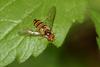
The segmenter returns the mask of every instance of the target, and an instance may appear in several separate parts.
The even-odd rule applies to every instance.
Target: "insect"
[[[43,23],[42,21],[38,19],[34,19],[33,22],[34,26],[36,27],[36,31],[34,31],[28,30],[27,33],[33,35],[45,37],[48,41],[54,41],[55,37],[54,33],[52,31],[53,23],[55,18],[56,12],[56,7],[53,6],[49,11],[47,15],[45,20],[44,21]]]

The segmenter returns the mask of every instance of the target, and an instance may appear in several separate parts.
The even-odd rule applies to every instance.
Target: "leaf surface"
[[[65,38],[68,31],[72,24],[73,23],[77,20],[80,21],[82,21],[84,17],[84,13],[87,3],[85,0],[58,0],[26,0],[0,0],[0,66],[4,66],[10,63],[15,60],[16,56],[19,62],[23,62],[28,59],[31,55],[36,56],[37,56],[44,51],[47,46],[49,42],[45,38],[41,37],[29,36],[24,35],[20,35],[19,32],[25,29],[30,29],[35,30],[33,23],[32,24],[33,19],[37,18],[43,20],[47,14],[49,9],[53,6],[56,6],[57,11],[53,26],[53,32],[54,32],[56,37],[54,42],[53,43],[55,46],[60,47],[62,44]]]

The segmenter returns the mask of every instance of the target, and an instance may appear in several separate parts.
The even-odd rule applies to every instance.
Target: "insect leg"
[[[18,32],[20,35],[24,35],[33,36],[40,36],[41,35],[38,31],[34,31],[30,29],[23,29],[25,30],[21,30]]]
[[[34,36],[40,36],[40,33],[36,31],[27,30],[27,33]]]

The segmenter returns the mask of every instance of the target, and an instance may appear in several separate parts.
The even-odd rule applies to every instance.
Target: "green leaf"
[[[84,0],[65,0],[67,1],[63,0],[59,0],[61,1],[58,1],[56,5],[57,5],[57,11],[56,15],[57,13],[56,18],[54,24],[53,30],[54,30],[56,37],[56,41],[54,43],[57,47],[61,46],[65,38],[67,33],[68,33],[69,28],[71,27],[72,23],[75,23],[75,21],[79,21],[79,22],[83,21],[85,10],[86,12],[85,8],[86,9],[87,2]]]
[[[72,24],[73,22],[74,24],[75,20],[82,21],[84,17],[84,14],[87,3],[85,0],[58,0],[26,0],[0,0],[0,66],[4,66],[10,63],[15,60],[16,56],[19,62],[23,62],[28,59],[31,55],[36,56],[37,56],[44,51],[47,46],[49,42],[48,41],[48,40],[42,37],[31,36],[21,35],[19,33],[20,31],[23,32],[22,30],[26,29],[30,29],[35,30],[33,23],[32,24],[33,19],[37,18],[43,20],[47,14],[49,9],[53,6],[56,6],[57,11],[53,27],[53,32],[54,32],[56,37],[54,42],[53,43],[55,46],[60,47],[62,44],[65,38],[68,31]]]

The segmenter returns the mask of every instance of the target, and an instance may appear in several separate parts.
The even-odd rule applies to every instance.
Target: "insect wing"
[[[52,7],[51,8],[48,12],[48,13],[44,22],[49,26],[52,31],[53,23],[55,18],[56,12],[56,7],[54,6]]]

